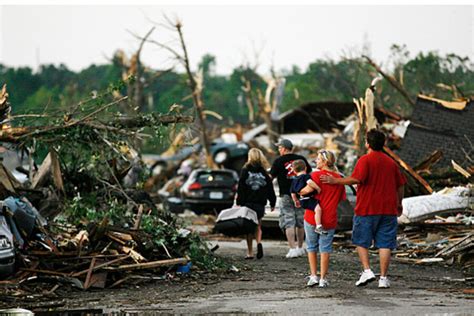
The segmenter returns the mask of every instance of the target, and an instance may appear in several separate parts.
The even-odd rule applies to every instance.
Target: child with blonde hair
[[[321,221],[322,214],[322,210],[319,204],[319,200],[313,198],[314,194],[313,192],[307,195],[300,194],[300,190],[304,188],[307,184],[311,187],[319,194],[321,190],[319,186],[311,180],[311,176],[307,174],[305,161],[301,160],[295,160],[292,164],[294,172],[295,172],[297,177],[293,179],[292,184],[290,190],[292,199],[296,207],[300,207],[314,211],[315,215],[315,219],[316,225],[315,232],[321,234],[328,234],[323,228]]]

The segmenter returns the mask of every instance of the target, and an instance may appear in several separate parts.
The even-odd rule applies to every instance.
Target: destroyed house
[[[278,134],[283,135],[294,142],[296,141],[296,145],[300,146],[304,143],[312,142],[312,146],[324,146],[325,137],[323,134],[333,133],[336,131],[343,131],[347,122],[342,122],[357,111],[355,104],[351,102],[324,101],[322,102],[313,102],[304,104],[296,108],[280,114],[275,122]],[[262,124],[243,134],[243,141],[247,142],[266,133],[266,124]],[[304,141],[299,142],[289,135],[304,135],[320,135],[316,138],[309,138]],[[375,107],[374,112],[379,123],[385,122],[386,114]],[[260,143],[264,145],[267,140],[260,138]]]
[[[339,122],[345,119],[357,110],[354,102],[311,102],[289,111],[282,113],[279,118],[279,134],[286,134],[312,132],[322,133],[325,132],[331,132],[335,129],[342,130],[346,127]],[[379,122],[383,122],[386,116],[375,108],[375,116]]]
[[[411,117],[411,122],[403,139],[400,150],[398,152],[401,158],[413,167],[436,150],[441,151],[443,155],[442,159],[435,165],[439,168],[451,166],[451,159],[465,167],[469,162],[468,156],[472,157],[474,153],[473,149],[474,137],[474,101],[454,102],[448,102],[427,97],[420,95],[417,100],[414,110]]]

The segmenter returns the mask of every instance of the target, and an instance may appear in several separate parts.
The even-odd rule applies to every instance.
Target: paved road
[[[195,292],[197,294],[145,306],[116,309],[130,313],[138,312],[182,314],[291,314],[295,315],[310,314],[357,315],[474,315],[474,297],[462,293],[467,286],[464,282],[455,282],[446,280],[464,277],[455,270],[447,269],[440,265],[423,267],[394,263],[392,271],[392,289],[378,289],[375,282],[362,289],[354,286],[359,267],[354,253],[337,252],[331,261],[332,269],[329,279],[332,286],[322,289],[305,287],[305,279],[307,264],[305,258],[287,259],[282,258],[287,251],[285,242],[272,241],[264,243],[265,257],[261,260],[254,260],[248,263],[241,260],[245,253],[245,242],[219,242],[218,254],[244,263],[239,278],[225,279]]]

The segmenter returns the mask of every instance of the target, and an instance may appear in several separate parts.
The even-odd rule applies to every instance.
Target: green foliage
[[[143,231],[151,235],[155,247],[160,248],[166,245],[167,249],[172,256],[186,255],[189,256],[193,264],[202,269],[209,270],[223,269],[228,267],[226,263],[219,258],[213,255],[210,251],[205,241],[196,233],[187,231],[179,228],[183,224],[178,221],[176,216],[168,212],[161,212],[157,215],[143,215],[141,227]]]
[[[96,222],[101,222],[104,218],[108,218],[110,225],[123,225],[126,220],[126,216],[127,206],[115,198],[108,199],[99,204],[100,196],[99,198],[96,191],[83,196],[79,193],[70,200],[66,200],[66,203],[63,214],[68,222],[78,226],[83,223]]]
[[[206,243],[198,234],[181,229],[182,225],[176,216],[168,212],[161,211],[157,214],[144,214],[142,218],[141,227],[142,232],[148,236],[142,239],[152,243],[143,246],[150,251],[157,249],[165,249],[173,257],[189,256],[192,263],[199,268],[209,271],[221,269],[227,269],[228,265],[221,259],[213,255]],[[73,198],[67,202],[65,209],[63,213],[62,221],[76,225],[82,225],[93,222],[100,223],[104,218],[108,219],[110,225],[122,227],[129,227],[133,225],[134,221],[134,214],[127,212],[127,205],[119,200],[113,198],[102,201],[100,196],[95,192],[83,196],[79,193]]]
[[[120,62],[114,59],[107,65],[93,65],[77,73],[71,71],[65,66],[42,65],[36,74],[29,68],[10,68],[0,64],[0,84],[7,83],[14,114],[29,113],[41,111],[46,106],[57,109],[67,109],[90,96],[90,91],[102,91],[108,88],[110,82],[115,82],[122,78],[123,67]],[[405,45],[392,45],[387,64],[382,65],[385,70],[403,83],[405,88],[414,100],[418,93],[432,94],[439,98],[450,99],[456,96],[468,97],[474,95],[474,73],[472,61],[468,58],[453,54],[441,55],[436,52],[420,53],[413,58]],[[317,59],[304,70],[294,66],[284,74],[287,82],[281,111],[292,109],[304,103],[318,101],[351,101],[353,97],[361,97],[376,73],[362,58],[337,60]],[[206,108],[222,115],[226,120],[220,124],[226,125],[229,121],[247,123],[248,115],[242,88],[242,77],[250,80],[253,88],[265,91],[266,86],[260,75],[246,66],[237,66],[229,77],[215,74],[214,68],[217,63],[216,57],[206,53],[198,64],[198,68],[203,70],[204,78],[203,98]],[[186,82],[186,74],[169,71],[161,73],[147,68],[141,80],[145,82],[142,93],[149,104],[143,111],[168,112],[171,105],[176,103],[184,105],[183,113],[193,114],[193,105]],[[376,97],[376,104],[406,115],[410,114],[411,108],[404,98],[384,79],[379,86]],[[155,140],[143,144],[152,151]],[[124,85],[118,91],[122,96],[128,93]],[[130,108],[136,107],[130,103]]]

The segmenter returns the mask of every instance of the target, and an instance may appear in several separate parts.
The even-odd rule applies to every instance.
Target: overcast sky
[[[228,74],[232,69],[246,61],[255,62],[254,51],[260,52],[260,71],[266,72],[272,63],[279,69],[290,69],[293,64],[305,69],[314,59],[327,57],[338,59],[344,54],[354,54],[359,52],[364,42],[370,43],[371,54],[378,62],[387,61],[391,44],[406,44],[412,56],[421,51],[425,52],[433,50],[443,53],[454,53],[474,59],[474,6],[265,6],[54,6],[0,6],[0,62],[9,66],[27,66],[37,68],[38,63],[63,63],[73,70],[80,70],[92,64],[105,64],[117,49],[122,49],[129,54],[136,50],[139,43],[127,30],[143,35],[153,26],[149,19],[163,22],[163,12],[171,17],[178,16],[182,21],[191,60],[195,66],[203,54],[209,53],[217,57],[217,73]],[[143,51],[143,61],[156,68],[166,68],[173,64],[169,54],[150,44],[146,44]],[[159,27],[152,36],[154,40],[168,42],[172,40],[170,32]]]

